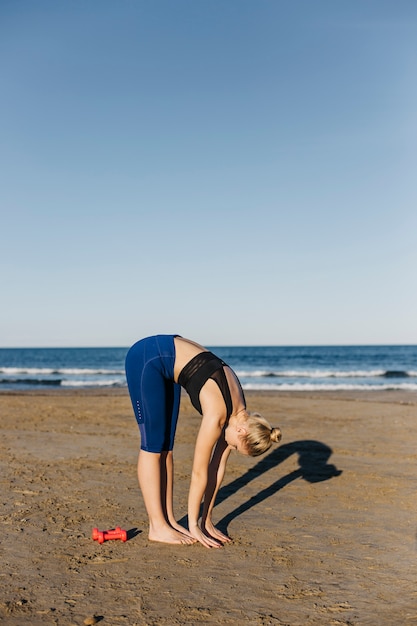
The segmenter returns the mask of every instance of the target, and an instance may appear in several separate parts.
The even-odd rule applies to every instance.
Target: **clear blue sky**
[[[0,346],[126,346],[147,334],[176,332],[208,345],[417,343],[417,2],[411,0],[78,0],[0,0],[0,151],[1,269]]]

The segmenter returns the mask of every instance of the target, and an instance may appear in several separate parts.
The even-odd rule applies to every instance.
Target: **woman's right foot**
[[[193,538],[175,530],[171,526],[167,526],[162,528],[150,530],[148,536],[149,540],[153,541],[166,543],[171,544],[183,544],[190,545],[196,542],[196,539]]]

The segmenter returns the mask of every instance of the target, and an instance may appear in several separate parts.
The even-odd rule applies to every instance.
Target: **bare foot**
[[[176,530],[182,534],[186,535],[186,536],[194,539],[190,532],[187,529],[176,522],[171,523],[170,521],[170,526],[171,524],[172,528]]]
[[[194,538],[176,530],[167,525],[166,527],[162,527],[158,529],[150,529],[148,537],[150,541],[154,541],[172,544],[186,544],[190,545],[196,542]]]

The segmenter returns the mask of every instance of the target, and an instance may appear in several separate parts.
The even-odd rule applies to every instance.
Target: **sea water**
[[[209,348],[230,365],[236,372],[245,390],[279,390],[286,391],[343,390],[404,390],[417,391],[417,346],[349,346],[283,347],[278,346],[214,347]],[[126,386],[124,361],[128,348],[98,348],[32,348],[0,349],[0,390],[24,390],[54,387],[61,388],[99,388],[122,387]]]

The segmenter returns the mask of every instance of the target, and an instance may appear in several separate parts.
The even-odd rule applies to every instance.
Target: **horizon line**
[[[217,344],[208,342],[204,345],[211,348],[259,348],[263,347],[292,348],[325,347],[416,347],[417,343],[402,343],[404,342],[382,343],[375,342],[369,343],[310,343],[288,344],[269,343],[221,344]],[[35,345],[13,346],[0,346],[0,350],[9,350],[50,349],[128,349],[134,344],[124,345],[108,345]]]

